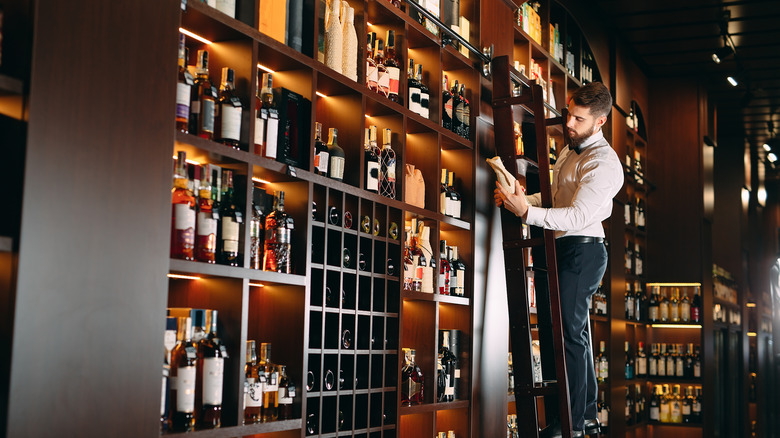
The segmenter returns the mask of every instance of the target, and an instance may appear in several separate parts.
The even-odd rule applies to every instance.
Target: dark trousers
[[[584,430],[584,419],[597,419],[597,383],[594,364],[589,315],[592,295],[596,292],[606,269],[607,261],[606,249],[602,243],[572,243],[558,242],[556,248],[566,363],[570,397],[573,430]]]

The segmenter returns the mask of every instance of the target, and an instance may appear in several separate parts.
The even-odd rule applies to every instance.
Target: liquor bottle
[[[639,276],[643,276],[643,258],[640,246],[638,242],[635,242],[634,253],[635,258],[634,263],[634,269],[635,275]]]
[[[660,304],[658,300],[658,293],[661,287],[657,286],[653,286],[650,298],[648,302],[648,319],[651,323],[660,321]]]
[[[672,322],[679,322],[680,318],[679,305],[679,288],[675,288],[672,292],[672,296],[669,305],[669,320]]]
[[[662,394],[660,398],[660,410],[659,421],[663,423],[669,423],[671,420],[671,397],[668,390],[668,385],[663,385],[663,390]]]
[[[609,374],[609,365],[607,356],[605,352],[605,341],[600,341],[600,352],[596,359],[597,365],[597,379],[599,383],[603,383],[607,381]]]
[[[415,68],[416,70],[415,76],[417,81],[420,85],[420,115],[428,120],[430,117],[430,91],[427,85],[423,81],[423,67],[421,64],[417,64]]]
[[[635,361],[636,367],[636,376],[639,378],[645,378],[647,375],[647,357],[644,351],[644,343],[639,341],[638,346],[638,350]]]
[[[682,401],[680,395],[680,385],[674,385],[672,388],[671,402],[670,419],[670,423],[682,423]]]
[[[692,401],[691,418],[691,423],[701,423],[702,417],[702,395],[701,397],[702,390],[700,386],[695,388],[694,396]]]
[[[700,295],[700,287],[695,285],[694,291],[694,295],[693,299],[691,303],[691,322],[699,324],[701,323],[702,311],[702,301]]]
[[[632,425],[634,422],[633,414],[634,408],[634,401],[630,395],[630,391],[629,387],[626,387],[625,401],[625,407],[624,414],[626,422],[626,425]]]
[[[439,271],[438,288],[438,293],[444,295],[450,295],[450,275],[451,269],[449,261],[449,252],[446,244],[446,240],[441,240],[440,243]]]
[[[380,194],[391,199],[396,199],[396,156],[395,152],[392,148],[391,139],[392,134],[390,129],[383,129],[383,147],[380,154],[379,190]]]
[[[216,258],[217,240],[217,230],[219,215],[218,211],[214,207],[214,201],[212,197],[211,176],[208,171],[207,167],[204,166],[201,171],[202,175],[198,192],[197,230],[195,240],[196,249],[195,256],[196,260],[208,263],[215,263]]]
[[[440,199],[440,213],[445,215],[448,210],[448,206],[450,199],[448,191],[449,191],[449,173],[447,169],[442,169],[441,174]]]
[[[279,368],[279,387],[278,391],[279,413],[278,419],[282,420],[293,419],[293,404],[296,393],[296,388],[292,380],[287,374],[285,365],[281,365]]]
[[[434,274],[436,270],[436,264],[431,244],[430,243],[430,227],[424,226],[423,222],[420,220],[419,225],[421,229],[419,233],[419,246],[426,260],[426,265],[422,266],[422,271],[423,273],[421,287],[421,292],[428,293],[433,293],[436,289],[436,277]]]
[[[512,354],[510,351],[508,354],[508,394],[510,395],[514,394],[514,372],[512,358]]]
[[[256,348],[256,341],[252,340],[246,340],[246,353],[245,375],[244,388],[244,424],[252,424],[260,422],[261,416],[263,397],[263,383],[260,378],[258,367],[258,360]]]
[[[452,257],[450,261],[451,270],[450,287],[450,295],[462,297],[465,295],[465,291],[464,284],[465,286],[466,267],[463,261],[459,257],[458,246],[452,246]]]
[[[406,235],[406,239],[403,252],[403,265],[404,269],[403,280],[403,290],[408,291],[413,291],[413,281],[415,274],[416,267],[415,267],[413,251],[414,251],[413,242],[414,226],[409,227],[405,227]]]
[[[651,346],[651,351],[647,361],[648,373],[648,377],[654,377],[658,375],[658,349],[657,344],[653,343]]]
[[[675,356],[675,376],[679,378],[683,378],[685,374],[685,355],[683,352],[683,344],[676,344],[675,350],[677,354]]]
[[[328,148],[322,141],[321,132],[322,134],[322,124],[319,122],[315,122],[315,141],[314,162],[314,166],[313,170],[315,174],[327,176],[328,174],[329,160],[330,162]]]
[[[461,84],[459,92],[459,101],[458,106],[456,109],[456,117],[459,121],[459,126],[457,134],[464,138],[468,139],[470,134],[470,104],[465,95],[465,84]]]
[[[376,92],[387,97],[389,92],[389,76],[386,67],[384,66],[385,54],[385,45],[384,40],[377,38],[374,55],[374,61],[377,67],[377,79]]]
[[[455,363],[457,359],[450,349],[450,332],[446,330],[440,330],[439,335],[440,347],[438,352],[437,361],[438,372],[437,381],[437,387],[438,402],[449,402],[454,401],[455,387]]]
[[[445,213],[448,215],[455,218],[460,218],[461,214],[461,197],[459,193],[454,189],[454,185],[455,177],[454,172],[450,171],[448,178],[448,192],[449,200],[447,204],[449,210]]]
[[[666,355],[665,357],[666,369],[665,373],[667,377],[676,377],[676,344],[668,344],[667,347]]]
[[[204,50],[199,50],[196,70],[197,74],[195,82],[195,89],[192,95],[192,101],[190,107],[190,132],[194,133],[203,138],[210,140],[214,139],[215,118],[217,91],[209,79],[208,60],[208,52]]]
[[[277,421],[279,415],[278,408],[278,395],[279,373],[276,365],[271,360],[271,353],[272,347],[270,343],[261,343],[261,351],[260,360],[258,364],[258,374],[262,373],[265,377],[265,381],[263,386],[262,393],[263,401],[261,415],[261,422]]]
[[[193,430],[195,422],[194,412],[195,406],[195,394],[197,359],[197,347],[192,338],[192,322],[190,317],[180,317],[178,320],[177,343],[171,354],[170,375],[171,385],[170,398],[171,402],[170,415],[170,431],[175,432],[187,432]]]
[[[634,287],[635,292],[634,301],[635,306],[634,313],[634,317],[636,321],[643,321],[646,317],[645,313],[646,311],[646,302],[645,295],[643,292],[644,289],[641,284],[639,280],[635,280]]]
[[[452,107],[451,117],[452,123],[450,130],[454,133],[459,135],[459,133],[462,129],[461,124],[462,123],[460,117],[462,113],[458,113],[460,105],[462,105],[462,101],[461,97],[458,92],[459,88],[459,82],[456,78],[454,85],[450,91],[452,97],[451,101]],[[459,110],[462,111],[462,108]]]
[[[694,358],[693,345],[694,344],[690,343],[687,345],[687,349],[684,360],[684,368],[683,377],[687,379],[691,379],[695,376],[693,375],[694,371]]]
[[[693,398],[693,386],[688,386],[685,391],[685,395],[682,399],[682,423],[692,423],[692,409],[694,401]]]
[[[294,224],[293,218],[286,213],[284,207],[284,191],[275,191],[274,196],[274,210],[266,216],[265,223],[265,233],[263,270],[285,273],[292,273],[291,258],[291,241]]]
[[[176,129],[184,133],[189,133],[189,123],[192,87],[194,84],[194,80],[187,68],[188,51],[185,46],[186,36],[180,33],[179,37],[178,70],[176,117]]]
[[[377,127],[373,125],[366,129],[366,141],[364,147],[365,190],[375,193],[377,193],[379,188],[379,180],[380,166],[379,159],[380,151],[377,146],[376,135],[377,137]]]
[[[329,4],[328,13],[326,16],[328,20],[325,24],[325,50],[324,57],[325,65],[329,67],[337,72],[342,73],[343,55],[343,25],[340,18],[341,0],[330,0]]]
[[[691,305],[688,296],[687,290],[685,289],[683,297],[679,304],[679,309],[680,321],[684,323],[690,322],[691,318]]]
[[[653,388],[653,395],[650,402],[649,417],[650,421],[660,421],[661,389],[660,385],[655,385]]]
[[[187,260],[194,260],[195,232],[196,219],[195,208],[195,199],[192,193],[188,188],[188,184],[186,156],[186,152],[179,150],[176,165],[176,171],[174,175],[174,186],[172,192],[172,216],[171,239],[171,258]]]
[[[624,296],[625,312],[625,316],[627,320],[633,320],[634,318],[635,303],[634,302],[634,295],[631,289],[631,283],[626,282],[626,291]]]
[[[219,263],[231,266],[239,266],[239,260],[238,254],[239,246],[239,224],[243,222],[241,213],[236,207],[234,196],[233,175],[231,170],[223,170],[222,185],[223,198],[220,207],[220,212],[221,222],[218,229],[219,233],[217,241],[218,245],[218,257]]]
[[[376,92],[378,91],[377,86],[378,77],[377,64],[374,58],[376,43],[376,32],[371,32],[367,34],[366,67],[366,84],[369,90]]]
[[[337,141],[338,133],[337,128],[329,128],[328,155],[329,155],[328,176],[337,181],[342,181],[343,179],[345,163],[345,154],[343,149],[339,146]]]
[[[626,241],[625,246],[625,272],[628,276],[632,274],[633,260],[633,252],[630,245],[630,241]]]
[[[698,345],[694,347],[693,368],[693,378],[697,379],[702,377],[701,370],[701,365],[700,348]]]
[[[625,363],[624,367],[626,380],[631,380],[634,378],[635,366],[635,361],[630,352],[629,342],[625,341],[624,349],[625,353]]]
[[[420,404],[424,402],[424,388],[423,373],[415,361],[415,357],[416,353],[415,349],[403,348],[404,356],[404,364],[402,368],[401,401],[402,406],[410,406]]]
[[[443,110],[442,117],[442,125],[445,129],[452,130],[453,104],[453,96],[449,88],[449,83],[448,76],[444,75],[442,86],[442,106]]]
[[[384,60],[383,64],[386,70],[388,81],[388,92],[387,96],[392,102],[400,103],[399,91],[400,83],[400,70],[402,63],[398,57],[395,46],[395,30],[388,30],[385,43],[386,43]]]
[[[341,73],[353,81],[357,81],[358,49],[358,40],[354,22],[354,10],[345,0],[342,4],[342,15],[344,15],[343,23],[342,52],[342,64]]]
[[[624,224],[627,226],[631,225],[632,218],[631,211],[631,207],[630,203],[626,203],[625,205],[624,203]]]
[[[219,106],[217,110],[218,117],[216,122],[217,134],[216,136],[218,141],[235,149],[239,149],[239,143],[241,132],[242,108],[242,104],[240,100],[235,94],[234,78],[235,74],[233,69],[225,67],[222,70],[222,75],[219,96]]]
[[[666,344],[663,343],[659,344],[659,349],[657,365],[658,365],[657,371],[657,375],[662,377],[667,375],[666,372],[666,356],[667,358]]]
[[[250,269],[262,269],[263,265],[264,229],[265,204],[266,194],[262,189],[255,187],[253,191],[252,217],[250,219]]]
[[[659,318],[661,322],[669,322],[670,318],[670,303],[666,296],[665,292],[661,289],[659,289],[661,296],[659,307]]]
[[[643,385],[639,384],[635,384],[635,392],[634,390],[635,398],[635,421],[638,423],[645,420],[646,412],[646,399],[644,394],[642,390]]]
[[[635,209],[635,214],[636,218],[635,219],[636,225],[639,230],[644,230],[646,225],[645,213],[644,202],[641,198],[637,198]]]
[[[255,138],[255,154],[271,159],[277,159],[279,127],[279,114],[274,102],[273,87],[273,74],[269,73],[263,73],[261,81],[258,85],[258,97],[256,101]]]
[[[602,434],[607,434],[609,430],[609,406],[606,401],[605,395],[605,391],[601,391],[601,397],[599,402],[597,406],[598,410],[598,414],[597,414]]]
[[[421,105],[420,101],[421,97],[421,85],[416,76],[414,60],[409,57],[409,66],[407,72],[408,96],[408,109],[417,114],[421,114]]]
[[[225,360],[228,356],[225,348],[217,333],[217,310],[206,311],[206,325],[209,329],[207,335],[198,342],[198,376],[195,393],[200,395],[197,400],[199,405],[197,421],[197,429],[204,429],[220,428],[221,423],[222,401]]]
[[[160,421],[160,431],[163,433],[167,432],[169,424],[169,402],[168,397],[170,389],[169,378],[170,380],[170,372],[169,351],[165,351],[163,363],[162,384],[161,400]]]

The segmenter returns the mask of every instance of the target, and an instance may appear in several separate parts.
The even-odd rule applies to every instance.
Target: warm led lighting
[[[701,328],[703,327],[699,324],[665,324],[661,323],[663,324],[652,324],[651,326],[654,328]]]
[[[249,283],[249,286],[256,287],[264,287],[264,285],[259,283]]]
[[[773,163],[776,162],[778,158],[776,154],[772,152],[768,153],[770,154],[767,154],[767,158],[769,161]]]
[[[373,24],[369,22],[366,22],[366,25],[369,26],[373,26]]]
[[[676,287],[680,287],[697,286],[701,286],[701,283],[647,283],[647,286],[654,286],[669,287],[667,286]]]
[[[366,120],[367,119],[371,117],[371,115],[370,117],[367,113],[365,116]]]
[[[315,94],[320,97],[325,98],[329,97],[328,96],[318,91],[316,91]]]
[[[746,307],[750,308],[754,308],[756,307],[756,303],[754,302],[748,302],[747,304],[746,302]]]
[[[757,192],[757,199],[759,203],[761,206],[765,206],[767,198],[767,192],[765,188],[766,187],[759,187],[758,191]]]
[[[768,152],[771,150],[771,146],[766,143],[764,143],[763,146],[764,150]]]
[[[755,332],[747,332],[747,336],[750,337],[756,337],[757,335],[757,333]]]
[[[732,86],[736,87],[738,84],[737,80],[734,77],[730,76],[726,78],[728,79],[727,80]]]
[[[209,45],[213,44],[212,41],[211,41],[200,36],[183,28],[180,27],[179,30],[182,34],[186,35],[203,43]]]
[[[260,69],[272,74],[275,73],[274,71],[267,67],[259,63],[258,62],[257,67]]]
[[[270,185],[272,183],[269,181],[267,181],[260,178],[254,177],[253,176],[252,181],[262,184]]]
[[[195,276],[176,274],[169,274],[171,273],[167,274],[167,277],[177,279],[197,280],[199,280],[202,278]]]
[[[189,159],[185,159],[186,163],[199,166],[201,165],[201,163],[197,161]],[[177,160],[178,158],[175,154],[172,159]]]

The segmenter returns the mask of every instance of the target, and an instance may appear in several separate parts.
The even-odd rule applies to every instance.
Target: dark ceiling
[[[705,0],[596,0],[599,6],[638,55],[638,63],[644,67],[650,77],[692,75],[698,76],[708,89],[710,101],[717,105],[718,137],[745,138],[764,155],[762,146],[770,137],[769,122],[773,119],[775,138],[780,134],[780,44],[780,0],[745,0],[739,1]],[[713,50],[723,47],[722,29],[726,29],[736,50],[735,54],[722,59],[720,65],[712,61]],[[727,76],[734,76],[739,82],[735,88],[727,82]],[[777,147],[780,156],[780,143]]]

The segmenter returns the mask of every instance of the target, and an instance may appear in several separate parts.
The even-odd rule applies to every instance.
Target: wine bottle
[[[284,205],[284,191],[275,191],[274,210],[266,216],[265,225],[264,264],[264,270],[285,273],[292,273],[291,260],[291,242],[292,232],[294,225],[293,219],[285,212]]]
[[[233,174],[231,170],[223,170],[222,186],[223,196],[220,207],[220,213],[221,223],[219,228],[218,245],[218,258],[220,263],[231,266],[239,266],[238,252],[239,248],[239,224],[242,223],[242,214],[236,207],[234,195],[233,178]]]
[[[172,216],[171,239],[171,258],[187,260],[194,260],[195,232],[195,199],[192,193],[188,188],[188,184],[186,156],[186,152],[179,150],[176,165],[176,171],[174,175],[174,187],[172,191]]]
[[[293,418],[293,403],[296,396],[296,388],[292,379],[288,376],[285,365],[281,365],[279,368],[279,384],[278,393],[279,413],[278,420],[287,420]]]
[[[179,38],[179,55],[178,62],[179,68],[178,72],[177,93],[176,120],[176,129],[184,133],[189,133],[189,123],[192,87],[194,84],[194,80],[187,68],[188,50],[185,46],[186,36],[180,33]]]
[[[452,124],[450,128],[451,132],[460,135],[461,129],[462,101],[458,91],[459,89],[459,83],[456,78],[454,85],[450,91],[452,96],[451,102],[452,108],[451,116]]]
[[[190,317],[179,317],[178,322],[177,337],[178,341],[171,354],[170,374],[171,384],[170,398],[171,402],[170,415],[170,431],[175,432],[188,432],[193,430],[195,422],[194,412],[195,406],[195,394],[197,359],[197,347],[192,338],[192,322]]]
[[[374,58],[376,43],[376,32],[369,32],[367,36],[366,65],[366,84],[369,90],[376,92],[378,91],[377,86],[378,77],[377,64]]]
[[[450,281],[451,267],[449,261],[449,248],[446,244],[446,240],[441,240],[440,243],[439,271],[438,288],[438,293],[444,295],[450,295]]]
[[[442,125],[445,129],[452,130],[453,105],[453,97],[450,91],[449,87],[449,83],[447,75],[444,75],[442,86],[442,105],[443,109],[442,118]]]
[[[380,154],[379,190],[380,194],[391,199],[396,199],[396,155],[394,150],[392,149],[391,140],[392,133],[390,129],[383,129],[383,147]]]
[[[214,138],[215,121],[216,101],[218,93],[209,78],[209,72],[208,68],[209,56],[208,52],[204,50],[198,50],[197,76],[195,82],[195,92],[191,94],[193,99],[190,106],[190,119],[191,121],[190,132],[195,133],[199,136],[211,140]]]
[[[404,363],[402,369],[401,400],[401,404],[405,406],[410,406],[424,403],[424,385],[423,374],[420,368],[415,362],[416,350],[403,347],[404,357]]]
[[[330,163],[328,148],[322,141],[321,135],[322,131],[322,124],[316,121],[315,126],[315,143],[314,166],[314,173],[325,176],[328,176],[329,161]]]
[[[452,246],[452,257],[450,261],[451,270],[450,289],[450,295],[462,297],[465,295],[465,284],[466,266],[459,256],[458,246]]]
[[[227,351],[217,333],[217,310],[206,311],[206,325],[209,329],[207,335],[198,342],[198,383],[195,391],[201,395],[199,402],[200,408],[196,426],[200,429],[220,428],[221,423],[223,383],[224,378],[225,360],[228,356]]]
[[[217,240],[217,229],[219,214],[214,208],[214,201],[212,197],[211,176],[206,165],[201,170],[202,176],[200,186],[198,190],[199,195],[198,202],[196,244],[196,260],[208,263],[215,263],[216,258]]]
[[[386,70],[388,78],[388,93],[387,97],[393,102],[400,103],[399,91],[400,85],[400,70],[402,63],[398,57],[395,46],[395,30],[388,30],[387,33],[384,66]]]
[[[242,109],[242,103],[235,93],[234,79],[235,75],[234,70],[225,66],[222,71],[219,100],[218,113],[218,121],[216,124],[218,141],[235,149],[239,149],[239,143],[241,131]]]
[[[446,214],[452,217],[456,218],[460,218],[461,214],[461,197],[459,193],[453,188],[455,179],[454,172],[450,171],[448,178],[448,195],[449,199],[447,203],[449,210]]]
[[[427,119],[430,118],[430,91],[428,87],[423,83],[423,73],[422,75],[423,67],[420,63],[416,67],[416,80],[420,85],[420,108],[421,110],[420,115]]]
[[[276,159],[278,146],[279,118],[278,110],[275,106],[274,102],[273,87],[273,74],[269,73],[263,73],[261,81],[258,87],[258,97],[256,101],[255,138],[255,154],[271,159]]]
[[[460,91],[459,90],[460,105],[458,111],[460,123],[460,128],[459,135],[464,138],[468,139],[470,135],[470,104],[468,100],[465,95],[465,84],[461,84]]]
[[[329,177],[337,181],[342,181],[343,179],[345,163],[345,154],[343,149],[337,143],[338,132],[336,128],[330,128],[329,132],[328,153],[329,157],[328,174]]]
[[[326,23],[325,24],[325,65],[340,73],[342,72],[343,52],[343,27],[340,16],[340,10],[341,0],[330,0]]]
[[[344,18],[343,22],[342,53],[342,66],[341,73],[353,81],[357,81],[358,41],[354,23],[354,9],[350,7],[346,1],[342,1],[342,9]]]
[[[256,341],[252,340],[246,340],[246,347],[245,378],[244,385],[244,424],[251,424],[260,422],[262,407],[262,383],[260,380],[258,369],[258,360],[256,348]]]
[[[414,60],[410,57],[407,73],[408,94],[409,98],[408,103],[408,108],[412,113],[421,114],[421,85],[417,80],[415,72]]]
[[[378,193],[379,181],[379,172],[380,170],[379,157],[376,139],[377,131],[377,127],[373,125],[366,129],[366,136],[364,148],[364,160],[365,164],[364,168],[365,174],[365,190],[375,193]]]
[[[384,42],[381,38],[376,41],[374,60],[377,67],[377,81],[376,92],[387,97],[389,90],[389,77],[385,66],[384,65]]]

